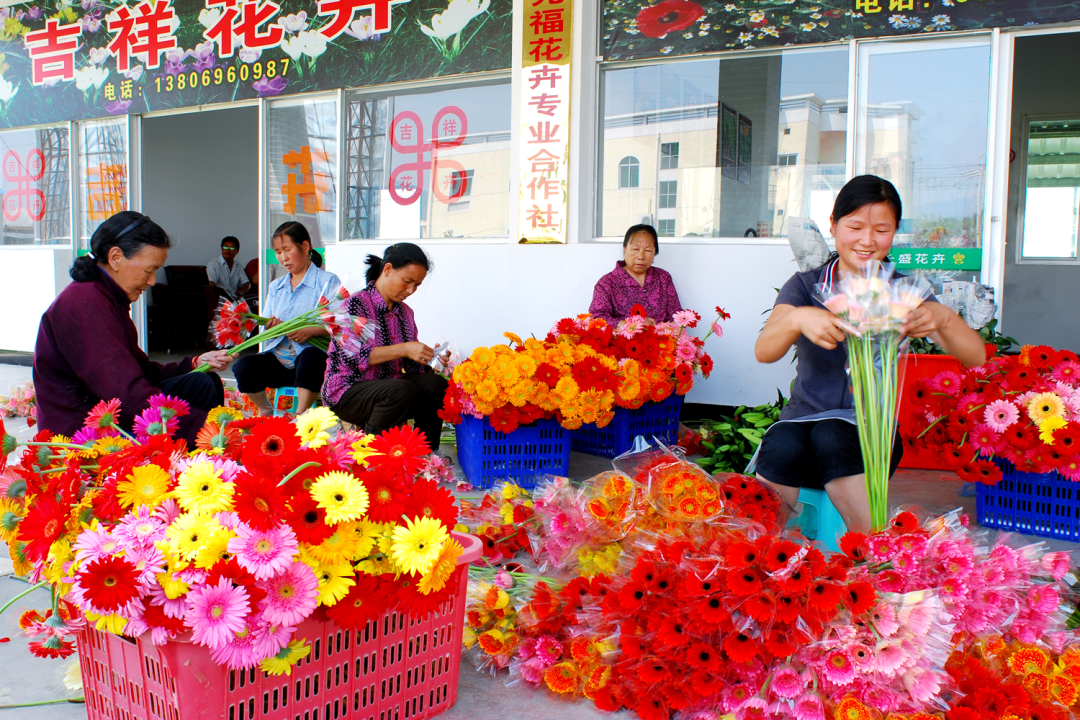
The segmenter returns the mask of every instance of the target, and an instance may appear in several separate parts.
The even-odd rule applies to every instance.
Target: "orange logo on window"
[[[116,213],[126,209],[125,197],[126,193],[126,166],[122,164],[113,164],[87,168],[87,208],[89,220],[104,220]]]
[[[296,168],[298,173],[287,173],[286,184],[281,186],[284,202],[283,213],[295,215],[298,198],[303,200],[303,213],[329,212],[329,208],[324,208],[323,195],[329,188],[329,175],[325,173],[316,173],[313,169],[313,161],[328,163],[328,155],[323,151],[312,151],[309,146],[302,146],[299,151],[289,151],[282,156],[282,162],[289,169]]]

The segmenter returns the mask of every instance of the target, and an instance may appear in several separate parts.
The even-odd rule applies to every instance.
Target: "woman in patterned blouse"
[[[347,311],[375,323],[375,338],[360,346],[354,345],[347,349],[337,342],[332,345],[322,395],[323,399],[339,417],[373,434],[404,424],[413,418],[415,428],[425,434],[430,449],[437,450],[442,423],[437,414],[449,383],[428,366],[434,356],[434,349],[416,340],[418,335],[413,310],[403,302],[416,291],[429,273],[430,262],[422,249],[411,243],[398,243],[387,248],[381,258],[369,254],[367,258],[366,288],[347,299]]]
[[[589,311],[591,315],[605,319],[610,325],[614,325],[628,316],[635,305],[642,305],[647,310],[647,324],[670,321],[674,313],[682,309],[677,293],[669,273],[652,265],[659,248],[657,232],[651,225],[640,224],[629,227],[624,238],[624,259],[617,262],[614,270],[600,278],[595,287],[593,298]]]

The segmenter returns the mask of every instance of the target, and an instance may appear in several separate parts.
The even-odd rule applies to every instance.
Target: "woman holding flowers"
[[[397,243],[385,249],[383,257],[367,255],[367,287],[346,300],[345,310],[352,315],[367,318],[376,328],[374,337],[366,342],[336,343],[331,346],[328,369],[322,391],[323,399],[339,417],[374,435],[403,424],[413,418],[415,428],[423,433],[430,448],[438,449],[441,427],[439,414],[449,382],[429,367],[436,351],[419,341],[413,311],[404,301],[418,289],[430,270],[431,264],[423,250],[413,243]]]
[[[261,416],[273,413],[265,388],[297,387],[298,413],[303,413],[313,405],[323,381],[327,362],[327,353],[308,343],[315,336],[329,334],[324,326],[303,328],[268,341],[262,353],[242,357],[237,361],[234,372],[239,390],[247,395],[259,409]],[[290,273],[270,283],[262,313],[271,319],[265,324],[267,329],[314,309],[321,297],[330,297],[341,284],[337,276],[321,269],[321,260],[314,250],[308,230],[300,222],[290,221],[278,226],[273,235],[272,244],[277,260]]]
[[[613,271],[601,277],[594,287],[594,293],[589,312],[592,316],[604,319],[612,327],[631,314],[631,309],[636,305],[642,305],[647,311],[646,324],[671,321],[673,314],[681,309],[681,304],[670,274],[652,264],[659,251],[657,231],[650,225],[641,224],[629,227],[624,238],[624,259],[617,262]]]
[[[100,400],[121,400],[120,427],[131,430],[135,416],[147,409],[149,398],[163,393],[187,401],[191,412],[179,419],[179,436],[192,442],[205,421],[207,411],[225,402],[222,380],[214,373],[192,373],[193,369],[205,363],[215,370],[225,370],[232,358],[224,351],[214,351],[168,364],[153,363],[139,347],[137,332],[130,316],[130,307],[155,280],[155,274],[166,262],[171,242],[166,232],[146,215],[126,210],[106,219],[92,235],[90,253],[77,259],[70,271],[72,280],[42,316],[36,343],[33,376],[38,399],[38,420],[44,429],[71,436],[82,429],[86,415]]]
[[[791,508],[797,505],[800,487],[823,488],[851,531],[870,532],[871,522],[861,449],[853,411],[853,400],[846,369],[847,358],[843,345],[848,323],[828,310],[815,296],[815,288],[822,284],[828,287],[843,274],[857,272],[871,261],[886,261],[901,219],[902,203],[894,186],[886,180],[868,174],[851,179],[838,194],[830,221],[836,249],[829,261],[817,269],[795,274],[780,290],[772,312],[757,341],[754,351],[759,362],[772,363],[785,356],[794,344],[798,359],[796,379],[780,421],[769,429],[761,443],[756,464],[758,477],[772,485]],[[930,337],[966,365],[980,365],[986,360],[982,339],[957,315],[931,297],[908,314],[900,331],[908,337]],[[895,442],[890,472],[894,472],[902,454],[901,444]]]

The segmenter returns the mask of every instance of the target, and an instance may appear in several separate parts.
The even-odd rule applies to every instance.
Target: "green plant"
[[[1019,344],[1017,340],[1009,336],[1004,336],[996,330],[998,320],[994,318],[988,324],[978,331],[985,344],[995,344],[998,354],[1005,354]],[[910,340],[910,351],[915,354],[934,355],[942,355],[946,354],[942,347],[933,343],[927,338],[916,338]]]
[[[777,402],[749,408],[745,406],[738,407],[731,416],[722,416],[720,420],[703,420],[700,427],[703,437],[702,446],[708,454],[696,460],[697,464],[711,472],[742,472],[753,456],[768,427],[777,421],[787,400],[778,390]]]

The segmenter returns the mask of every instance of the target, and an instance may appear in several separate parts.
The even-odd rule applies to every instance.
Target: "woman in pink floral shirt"
[[[669,273],[653,265],[653,261],[659,250],[657,231],[651,226],[642,224],[629,227],[624,239],[624,259],[616,263],[614,270],[600,278],[594,289],[593,299],[589,309],[591,315],[602,318],[612,325],[627,317],[634,305],[641,305],[646,308],[649,323],[670,321],[674,313],[683,308]]]

